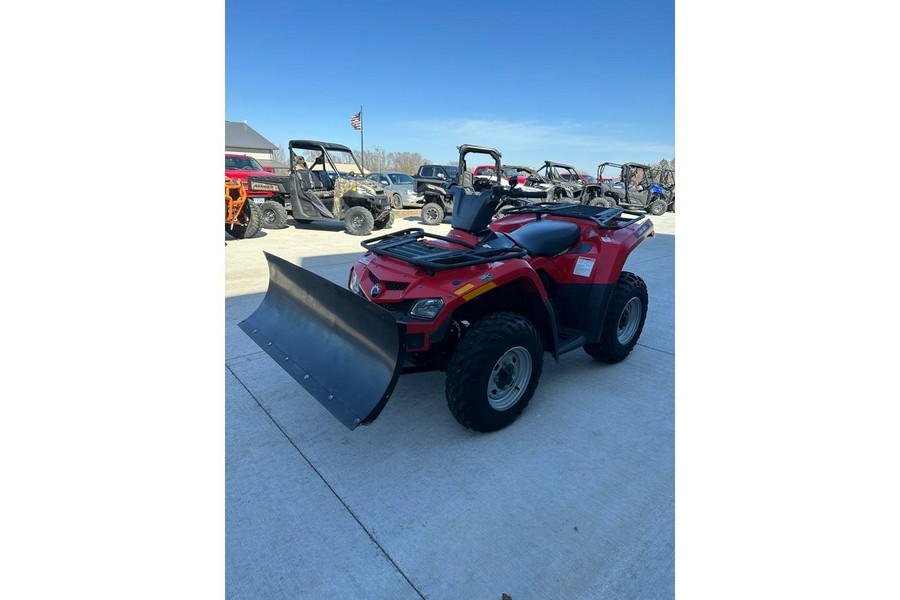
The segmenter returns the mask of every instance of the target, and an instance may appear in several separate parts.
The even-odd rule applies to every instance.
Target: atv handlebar
[[[515,198],[546,198],[547,194],[545,191],[536,192],[532,192],[522,191],[520,188],[514,187],[505,192],[504,195]]]
[[[508,188],[500,185],[495,185],[491,187],[492,193],[492,198],[497,199],[502,199],[506,197],[521,198],[546,198],[546,192],[543,191],[533,192],[524,191],[517,187],[512,187]],[[439,183],[450,195],[454,195],[457,188],[465,193],[470,192],[465,187],[451,180]]]

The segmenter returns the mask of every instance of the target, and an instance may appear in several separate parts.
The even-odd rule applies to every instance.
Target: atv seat
[[[333,189],[333,185],[332,181],[327,172],[325,170],[313,172],[317,175],[320,182],[320,186],[326,190]]]
[[[316,181],[312,172],[306,169],[299,169],[294,172],[299,182],[301,191],[307,191],[319,185]]]
[[[507,234],[517,245],[525,249],[531,257],[552,257],[572,247],[580,238],[580,227],[574,222],[542,219],[527,224]]]

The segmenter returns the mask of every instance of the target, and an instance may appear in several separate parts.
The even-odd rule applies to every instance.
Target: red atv
[[[545,351],[554,357],[579,348],[601,362],[616,363],[630,354],[642,331],[648,308],[648,291],[642,278],[621,269],[632,250],[655,231],[646,215],[621,209],[568,203],[539,203],[504,209],[505,216],[491,222],[496,207],[510,196],[536,194],[498,185],[474,195],[455,184],[452,229],[446,237],[429,233],[414,227],[361,242],[366,252],[351,268],[347,290],[279,257],[266,254],[270,271],[269,288],[259,308],[238,326],[349,429],[373,422],[383,410],[401,374],[434,370],[446,371],[446,397],[451,414],[464,426],[479,431],[495,431],[512,423],[528,404],[538,385]]]

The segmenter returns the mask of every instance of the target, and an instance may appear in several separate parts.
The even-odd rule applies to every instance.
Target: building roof
[[[225,121],[225,144],[226,148],[244,148],[264,150],[268,151],[277,149],[278,147],[254,130],[246,122],[233,122]]]

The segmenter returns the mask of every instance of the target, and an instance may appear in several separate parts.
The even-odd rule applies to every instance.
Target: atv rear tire
[[[648,310],[648,294],[645,282],[638,276],[624,270],[620,275],[608,307],[599,343],[583,345],[585,352],[599,361],[607,363],[616,363],[628,356],[636,344],[642,331]]]
[[[476,322],[463,337],[448,364],[445,392],[450,412],[459,423],[468,428],[483,432],[496,431],[510,424],[521,414],[533,395],[538,384],[542,369],[543,349],[539,334],[530,321],[517,313],[501,312],[489,315]]]
[[[667,202],[663,199],[659,198],[652,201],[648,207],[647,210],[648,213],[654,216],[658,216],[662,215],[666,212],[667,208]]]
[[[443,207],[439,204],[434,202],[429,202],[424,205],[421,211],[421,218],[424,224],[429,225],[438,225],[442,223],[445,215]]]
[[[401,209],[403,205],[402,204],[402,200],[400,196],[401,195],[394,193],[391,198],[391,202],[392,208],[397,209]]]
[[[374,221],[374,229],[388,229],[392,227],[394,223],[395,217],[392,209],[386,216]]]
[[[355,206],[348,209],[344,218],[345,227],[346,231],[352,235],[361,236],[370,234],[374,226],[374,218],[368,210],[360,206]]]
[[[253,238],[261,230],[261,211],[259,205],[247,199],[238,217],[241,225],[235,225],[225,224],[226,233],[227,232],[237,239]]]
[[[280,229],[286,227],[287,219],[287,212],[285,207],[281,203],[271,200],[264,202],[261,206],[261,211],[262,227],[269,229]]]

